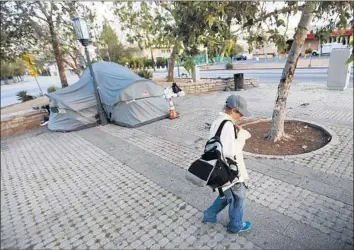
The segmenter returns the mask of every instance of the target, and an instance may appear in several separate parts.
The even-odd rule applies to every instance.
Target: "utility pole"
[[[89,68],[91,77],[93,81],[94,89],[95,96],[97,105],[97,109],[99,116],[100,124],[103,125],[109,124],[108,123],[102,104],[99,94],[99,91],[96,77],[95,76],[93,69],[92,64],[89,53],[87,47],[89,43],[89,34],[86,23],[83,19],[78,18],[74,18],[73,21],[74,28],[76,32],[77,40],[79,40],[84,47],[87,61]]]

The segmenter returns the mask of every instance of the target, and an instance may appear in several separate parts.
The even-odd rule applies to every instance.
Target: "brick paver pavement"
[[[199,223],[201,215],[199,210],[185,202],[180,198],[151,181],[74,133],[67,134],[46,133],[36,136],[29,134],[2,141],[1,214],[1,240],[2,248],[22,248],[32,247],[36,249],[107,248],[105,249],[120,248],[134,249],[149,248],[183,249],[188,248],[211,248],[218,245],[234,249],[241,248],[253,248],[253,243],[242,237],[229,237],[224,229],[220,224],[213,227],[207,227]]]
[[[303,248],[353,249],[353,130],[352,126],[353,108],[353,89],[342,92],[327,91],[322,85],[303,85],[292,86],[288,107],[288,117],[308,120],[328,126],[338,137],[339,143],[326,151],[300,158],[273,160],[247,156],[253,163],[248,166],[250,176],[248,196],[246,207],[246,217],[254,220],[254,227],[250,234],[228,235],[225,229],[227,220],[225,211],[220,217],[220,225],[204,225],[200,222],[202,211],[215,195],[208,189],[198,190],[183,179],[183,174],[190,163],[199,156],[208,133],[204,123],[211,122],[218,114],[228,93],[222,92],[196,96],[187,96],[175,101],[180,118],[175,120],[164,120],[135,129],[128,129],[113,125],[69,133],[52,133],[42,129],[21,135],[3,139],[1,145],[1,249],[19,248],[50,249],[124,249],[200,249]],[[275,85],[262,85],[258,88],[238,93],[248,100],[251,111],[258,116],[269,116],[273,105]],[[279,174],[279,163],[291,166],[298,174],[289,171],[284,175]],[[299,105],[306,102],[311,103],[306,107]],[[273,162],[272,168],[265,168]]]

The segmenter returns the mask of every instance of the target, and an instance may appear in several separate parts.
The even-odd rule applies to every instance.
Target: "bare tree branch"
[[[288,13],[295,10],[299,10],[301,11],[303,9],[304,5],[300,5],[302,6],[293,6],[285,7],[281,9],[277,9],[262,16],[258,18],[253,21],[253,24],[256,23],[263,21],[270,17],[275,16],[279,14],[283,14]],[[245,24],[244,27],[246,27],[250,25],[251,24]]]

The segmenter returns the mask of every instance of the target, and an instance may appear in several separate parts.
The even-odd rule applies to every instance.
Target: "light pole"
[[[84,47],[88,65],[89,67],[91,77],[93,81],[94,89],[95,96],[97,104],[97,109],[99,116],[99,120],[101,125],[106,125],[108,122],[101,102],[99,94],[99,91],[96,78],[93,70],[92,65],[87,47],[89,43],[89,33],[86,22],[82,19],[77,17],[73,19],[73,24],[76,34],[77,40],[79,40]]]

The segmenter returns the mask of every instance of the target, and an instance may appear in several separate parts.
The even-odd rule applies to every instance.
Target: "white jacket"
[[[241,129],[237,135],[237,140],[235,137],[234,127],[231,116],[225,113],[221,112],[219,117],[213,122],[210,129],[209,138],[210,139],[214,137],[220,125],[223,120],[229,120],[232,122],[227,122],[225,123],[220,136],[220,140],[223,146],[223,151],[224,157],[227,157],[231,159],[236,160],[238,166],[239,174],[238,178],[233,183],[224,185],[223,187],[223,191],[227,190],[234,185],[239,182],[243,182],[249,179],[243,156],[243,150],[245,143],[245,141],[251,137],[251,134],[247,130]]]

